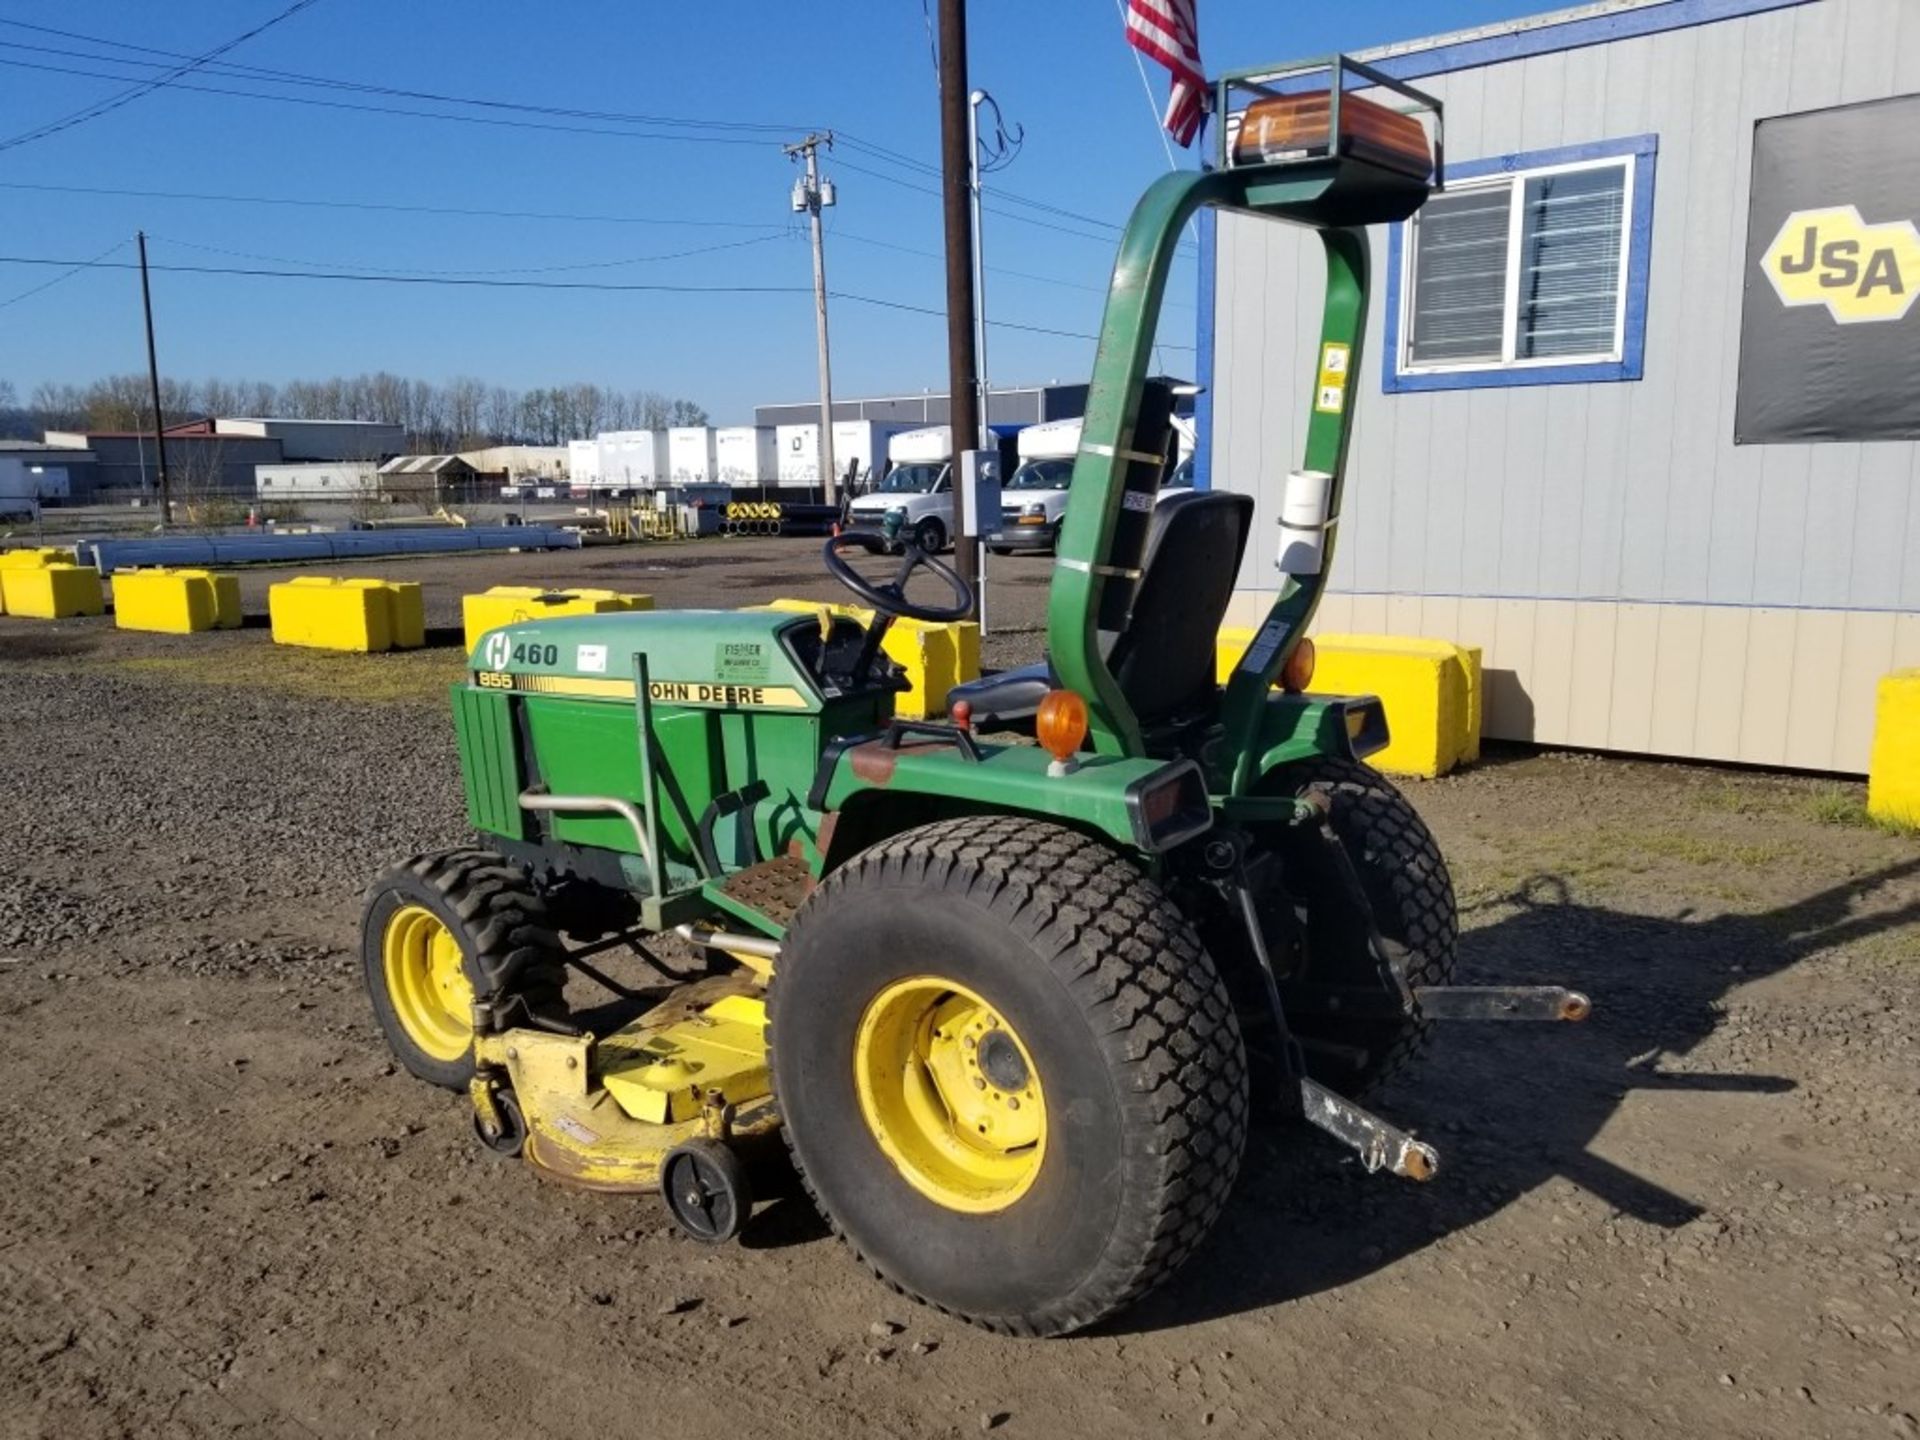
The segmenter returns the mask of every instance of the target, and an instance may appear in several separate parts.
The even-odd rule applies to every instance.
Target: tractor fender
[[[1103,840],[1120,851],[1150,858],[1210,826],[1204,780],[1193,762],[1081,754],[1065,773],[1053,773],[1047,753],[1032,745],[985,745],[962,733],[959,737],[891,734],[847,744],[828,756],[807,805],[823,814],[822,874],[881,839],[931,821],[976,815],[1017,814],[1046,819]],[[1147,806],[1147,799],[1169,785],[1179,787],[1179,806]]]
[[[1255,741],[1257,759],[1252,771],[1259,778],[1296,763],[1329,757],[1360,760],[1387,746],[1390,737],[1385,710],[1379,697],[1300,694],[1275,691],[1264,708]]]

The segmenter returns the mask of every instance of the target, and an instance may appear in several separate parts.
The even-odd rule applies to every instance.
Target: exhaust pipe
[[[781,943],[764,936],[725,931],[688,922],[674,927],[674,933],[684,940],[692,944],[776,962],[781,952]]]

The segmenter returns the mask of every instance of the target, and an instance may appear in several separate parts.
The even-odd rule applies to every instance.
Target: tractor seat
[[[1216,639],[1240,567],[1254,508],[1252,497],[1228,491],[1188,491],[1163,496],[1156,506],[1142,573],[1126,628],[1106,646],[1106,660],[1141,724],[1150,725],[1173,715],[1215,688]],[[1030,719],[1056,681],[1049,661],[1044,660],[954,687],[947,695],[948,708],[963,700],[971,704],[975,725]]]

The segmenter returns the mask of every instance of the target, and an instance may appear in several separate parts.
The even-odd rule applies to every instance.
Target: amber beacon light
[[[1331,90],[1269,97],[1252,103],[1241,116],[1230,157],[1235,166],[1267,164],[1331,154]],[[1339,105],[1339,152],[1401,173],[1424,178],[1433,171],[1433,155],[1425,128],[1417,117],[1352,94],[1343,93]]]

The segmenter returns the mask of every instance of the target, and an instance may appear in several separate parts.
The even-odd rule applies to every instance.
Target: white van
[[[1002,488],[1001,528],[987,539],[992,553],[1004,554],[1017,550],[1052,551],[1057,540],[1082,431],[1082,419],[1076,418],[1028,425],[1017,435],[1018,468]]]
[[[1080,444],[1083,420],[1076,418],[1027,426],[1018,434],[1019,467],[1002,487],[1002,527],[988,541],[992,553],[1005,554],[1017,551],[1054,551],[1065,512],[1074,463]],[[1192,485],[1193,421],[1184,417],[1174,417],[1177,466],[1162,486],[1161,494]]]
[[[953,501],[950,458],[952,450],[951,427],[943,425],[901,432],[887,441],[888,473],[870,492],[853,500],[848,510],[851,524],[863,529],[882,529],[890,513],[899,512],[901,532],[912,532],[918,547],[932,555],[947,547],[953,531]]]

